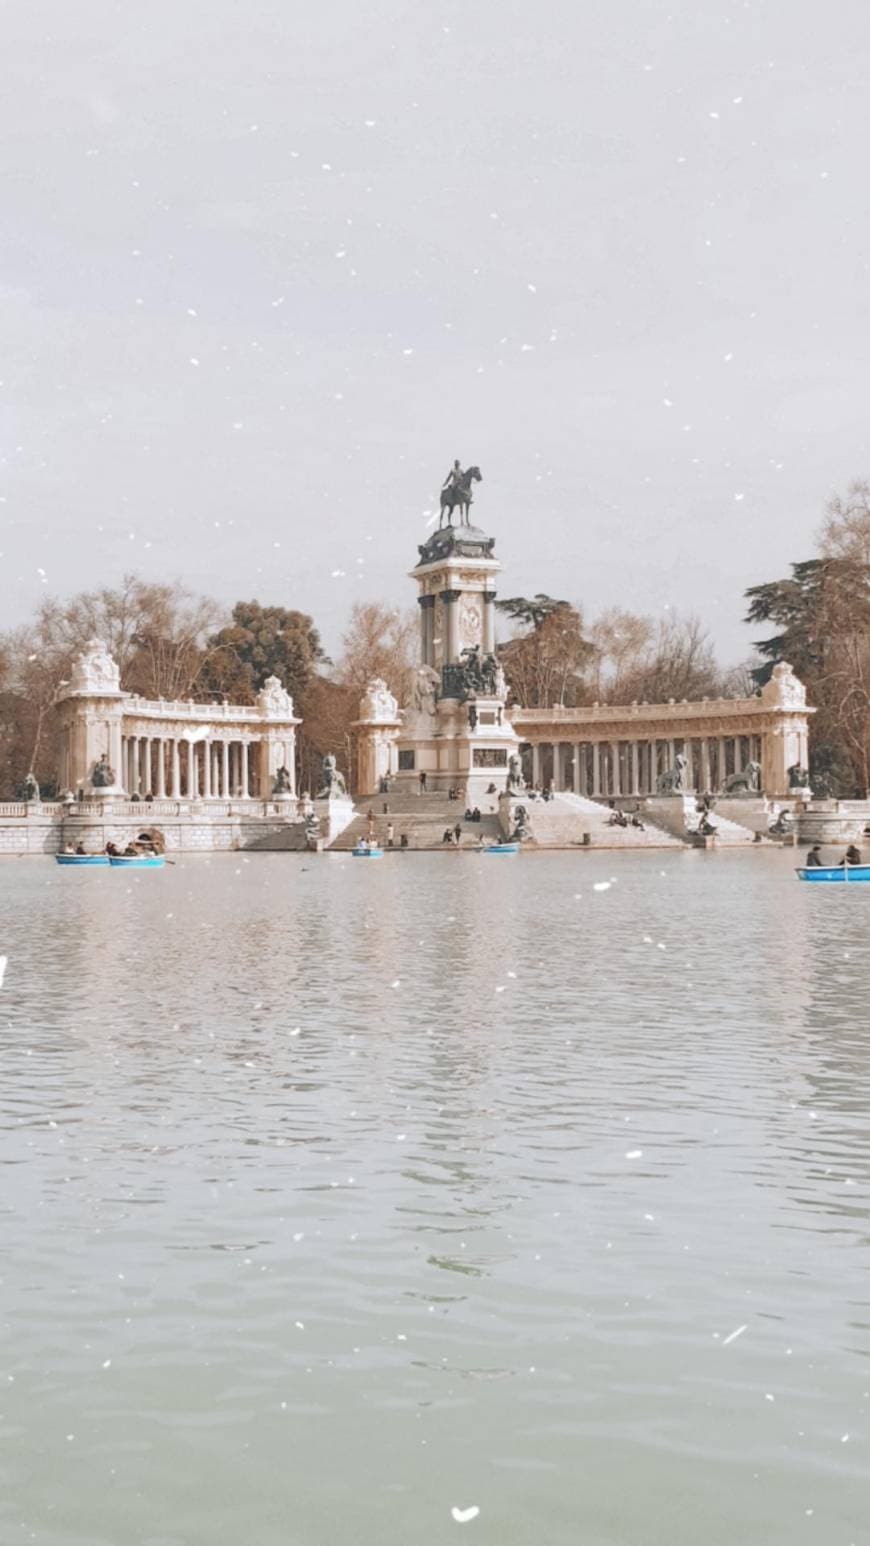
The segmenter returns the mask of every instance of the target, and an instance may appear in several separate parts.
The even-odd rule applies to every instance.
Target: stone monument
[[[420,663],[410,701],[404,711],[396,742],[398,782],[408,787],[428,790],[456,789],[464,805],[494,812],[499,794],[506,789],[510,756],[517,754],[520,744],[506,711],[507,683],[495,651],[495,583],[501,567],[494,553],[495,541],[469,520],[474,485],[482,481],[479,467],[464,469],[456,461],[441,490],[441,525],[418,548],[418,560],[411,573],[417,585],[420,614]],[[452,524],[455,509],[459,511],[459,524]]]
[[[327,846],[347,827],[354,818],[355,812],[353,803],[348,794],[344,775],[338,770],[335,756],[329,752],[322,758],[321,787],[313,804],[313,815],[316,819],[318,831]]]

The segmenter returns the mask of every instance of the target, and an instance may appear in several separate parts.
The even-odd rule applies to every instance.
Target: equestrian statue
[[[463,470],[457,458],[447,476],[440,492],[440,508],[439,531],[443,526],[446,511],[448,527],[453,525],[452,517],[454,508],[459,507],[461,525],[470,525],[468,512],[473,499],[471,484],[482,481],[482,474],[476,465]]]

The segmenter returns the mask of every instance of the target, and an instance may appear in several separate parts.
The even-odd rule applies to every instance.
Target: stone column
[[[611,792],[614,797],[621,796],[620,743],[617,741],[612,741],[611,746],[612,772],[612,787]]]
[[[229,743],[225,738],[221,744],[221,767],[220,780],[222,797],[227,801],[230,797]]]
[[[637,797],[640,793],[640,757],[639,744],[635,739],[631,744],[632,771],[631,772],[632,794]]]
[[[673,769],[675,764],[675,758],[676,754],[675,749],[675,743],[674,739],[670,739],[667,744],[668,746],[668,756],[669,760],[668,765],[669,769]]]
[[[446,640],[444,654],[445,663],[455,663],[459,657],[459,628],[458,605],[460,590],[447,589],[439,593],[445,609],[445,624]]]
[[[743,765],[742,744],[742,738],[738,735],[734,737],[734,772],[739,773],[742,769]]]
[[[188,800],[195,800],[198,796],[197,778],[196,751],[195,745],[188,739],[186,742],[187,750],[186,787],[185,793]]]
[[[600,743],[596,741],[592,743],[592,768],[593,786],[592,793],[594,799],[601,796],[601,776]]]
[[[152,784],[152,745],[150,736],[145,739],[144,746],[144,785],[143,792],[145,795],[153,793]]]
[[[421,658],[422,663],[430,666],[434,665],[434,650],[433,646],[434,632],[434,610],[435,598],[433,594],[418,596],[418,603],[421,609],[420,616]]]
[[[157,743],[157,782],[156,797],[160,799],[166,799],[166,776],[165,755],[166,743],[164,737],[159,737]]]
[[[130,741],[130,750],[131,754],[130,763],[129,793],[131,797],[140,793],[139,750],[139,738],[134,736]]]
[[[173,737],[171,741],[171,798],[178,801],[181,797],[180,760],[179,743],[177,737]]]
[[[581,783],[580,778],[581,774],[580,761],[580,743],[578,742],[573,744],[573,792],[577,795],[581,795]]]
[[[560,764],[561,742],[554,742],[552,745],[552,763],[551,790],[555,793],[561,790]]]
[[[492,654],[495,650],[495,606],[496,592],[486,590],[483,594],[483,653]]]
[[[648,794],[656,794],[658,772],[657,739],[651,739],[648,743]]]
[[[540,743],[533,742],[531,747],[532,755],[532,784],[536,787],[541,784],[541,750]]]
[[[241,795],[243,799],[249,799],[249,786],[248,743],[243,741],[240,745],[241,767]]]
[[[203,744],[203,799],[211,799],[211,759],[212,749],[211,744],[207,739]]]
[[[709,746],[707,736],[700,739],[700,792],[703,793],[710,791],[710,769]]]

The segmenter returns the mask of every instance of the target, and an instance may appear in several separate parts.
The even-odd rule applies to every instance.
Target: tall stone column
[[[227,801],[230,797],[229,741],[224,739],[221,744],[221,772],[220,777],[222,797]]]
[[[614,740],[611,744],[612,774],[612,796],[621,796],[620,742]]]
[[[673,738],[668,741],[668,756],[669,760],[668,765],[669,769],[673,769],[675,765],[675,759],[676,755],[675,748],[675,742]]]
[[[435,598],[434,593],[418,596],[418,602],[420,609],[421,660],[424,665],[434,666],[434,650],[433,646],[434,630],[434,610]]]
[[[598,798],[601,794],[601,772],[600,743],[596,741],[592,743],[592,769],[593,787],[592,792],[593,798]]]
[[[129,792],[131,796],[138,796],[140,792],[139,751],[139,738],[135,736],[130,738],[130,761]]]
[[[632,768],[631,779],[632,787],[631,791],[634,796],[640,795],[640,763],[639,744],[635,739],[631,744],[631,750]]]
[[[211,744],[207,739],[203,744],[203,799],[211,799]]]
[[[177,737],[173,737],[171,743],[171,754],[172,766],[171,770],[172,784],[172,799],[177,800],[181,799],[180,754],[180,749]]]
[[[153,793],[152,786],[152,745],[150,737],[146,737],[144,743],[144,786],[143,793],[146,795]]]
[[[577,795],[581,795],[581,778],[580,755],[581,746],[579,742],[574,742],[573,747],[573,792]]]
[[[165,741],[161,736],[157,741],[157,780],[156,797],[163,800],[166,796]]]
[[[710,767],[709,744],[706,736],[700,739],[700,793],[710,792]]]
[[[495,606],[496,592],[487,590],[483,594],[483,653],[492,654],[495,650]]]
[[[555,741],[552,745],[552,762],[551,789],[553,793],[561,791],[560,761],[561,749],[561,743]]]
[[[461,593],[457,590],[448,589],[439,593],[445,609],[446,631],[447,638],[445,660],[449,663],[456,663],[459,658],[459,629],[458,602]]]
[[[742,738],[738,735],[734,737],[734,772],[738,773],[742,771],[743,763],[743,755]]]
[[[533,742],[531,747],[532,755],[532,783],[535,788],[541,785],[541,748],[539,742]]]
[[[241,795],[243,799],[249,799],[249,770],[248,743],[244,740],[240,745],[241,771]]]

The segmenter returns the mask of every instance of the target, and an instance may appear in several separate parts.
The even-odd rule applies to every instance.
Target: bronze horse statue
[[[445,512],[447,512],[448,526],[453,526],[452,515],[454,508],[459,505],[461,524],[469,525],[468,512],[472,500],[471,483],[482,481],[482,475],[478,466],[471,466],[459,475],[457,479],[441,491],[440,504],[439,530],[443,528]]]

